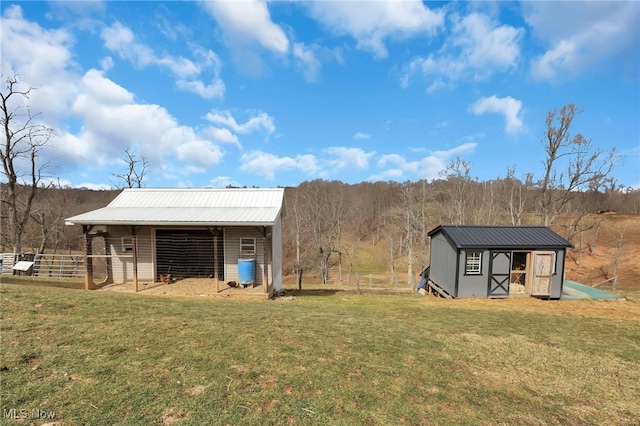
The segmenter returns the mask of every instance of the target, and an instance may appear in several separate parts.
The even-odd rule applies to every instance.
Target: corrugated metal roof
[[[546,249],[566,247],[573,247],[572,244],[545,226],[489,226],[467,225],[441,225],[429,232],[429,237],[441,231],[459,248],[485,248],[508,249]]]
[[[130,225],[134,224],[155,225],[204,225],[208,226],[221,225],[273,225],[283,208],[284,188],[237,188],[215,189],[158,189],[142,188],[140,189],[125,189],[106,207],[66,219],[66,224],[107,225]]]

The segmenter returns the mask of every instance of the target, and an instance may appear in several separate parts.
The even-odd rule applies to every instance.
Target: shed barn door
[[[533,252],[533,272],[531,294],[533,296],[550,296],[552,276],[553,272],[552,265],[554,254],[553,252]]]
[[[509,286],[511,262],[511,251],[491,251],[491,260],[489,270],[489,297],[501,297],[509,295]]]

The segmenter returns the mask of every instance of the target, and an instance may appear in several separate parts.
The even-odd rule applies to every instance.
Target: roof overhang
[[[273,226],[281,212],[279,208],[205,208],[160,208],[156,207],[134,208],[105,207],[100,209],[65,219],[65,225],[92,225],[97,226],[101,225],[120,226],[177,226],[184,227],[241,226]]]

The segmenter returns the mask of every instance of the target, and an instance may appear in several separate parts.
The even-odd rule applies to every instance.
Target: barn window
[[[466,252],[466,256],[465,271],[466,274],[481,274],[481,264],[482,252]]]
[[[124,253],[128,253],[133,252],[133,241],[131,237],[122,237],[122,252]]]
[[[256,250],[256,239],[254,238],[241,238],[240,241],[240,254],[245,255],[251,255],[255,254]]]

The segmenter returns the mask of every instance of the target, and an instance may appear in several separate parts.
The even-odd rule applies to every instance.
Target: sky
[[[1,2],[1,69],[3,80],[16,74],[23,88],[33,87],[27,102],[36,123],[51,127],[54,135],[39,155],[48,165],[48,176],[64,186],[105,189],[124,184],[115,176],[126,173],[125,149],[149,164],[143,183],[148,187],[294,186],[313,179],[338,180],[351,184],[363,182],[432,180],[441,177],[449,164],[459,158],[471,165],[471,176],[482,181],[504,177],[510,167],[521,180],[528,172],[541,179],[545,155],[543,143],[547,114],[573,102],[581,112],[573,120],[572,135],[580,133],[605,153],[614,147],[622,158],[612,175],[624,187],[640,188],[640,2],[611,1],[459,2],[381,1],[212,1],[194,2],[100,1],[10,2]],[[14,105],[23,114],[27,105]]]

